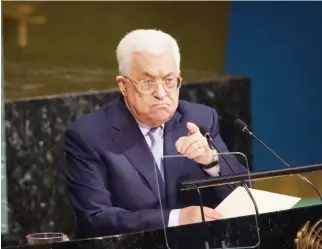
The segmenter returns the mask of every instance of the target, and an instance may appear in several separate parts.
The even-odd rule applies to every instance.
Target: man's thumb
[[[187,122],[187,127],[189,131],[190,136],[191,135],[199,131],[199,130],[198,126],[193,123],[189,122]]]

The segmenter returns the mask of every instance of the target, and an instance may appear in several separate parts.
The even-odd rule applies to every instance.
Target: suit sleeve
[[[66,133],[65,140],[65,152],[67,165],[66,170],[66,179],[70,200],[75,210],[78,226],[78,237],[91,237],[102,236],[125,233],[149,229],[163,228],[163,217],[164,219],[164,224],[167,224],[169,218],[170,210],[164,210],[162,215],[160,209],[151,209],[141,210],[134,212],[113,206],[108,180],[110,176],[108,172],[108,165],[102,162],[97,152],[90,146],[84,140],[79,133],[74,130],[69,129]]]
[[[219,129],[218,116],[217,112],[213,109],[212,108],[212,113],[213,125],[211,129],[211,135],[214,142],[217,146],[219,149],[221,153],[229,152],[229,151],[226,145],[222,139],[220,135]],[[239,161],[235,155],[225,155],[226,160],[228,161],[236,173],[237,174],[244,174],[248,172],[247,166],[246,168],[241,162],[243,158]],[[220,199],[223,199],[227,196],[237,187],[236,184],[232,184],[228,185],[224,185],[215,187],[216,194],[222,198]],[[225,161],[222,156],[219,156],[220,173],[219,174],[220,176],[233,175],[235,174],[231,169],[227,163]]]

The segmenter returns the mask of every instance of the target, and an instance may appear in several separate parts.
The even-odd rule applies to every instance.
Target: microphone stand
[[[236,120],[235,120],[234,124],[237,129],[251,136],[252,137],[263,146],[268,150],[287,167],[289,168],[292,166],[289,164],[278,155],[269,147],[262,141],[249,130],[247,126],[242,120],[238,119]],[[315,191],[319,197],[322,204],[322,196],[318,189],[304,176],[297,174],[298,178],[299,176],[301,180],[308,184],[311,188],[315,190]]]
[[[241,181],[243,187],[244,187],[250,198],[253,203],[255,210],[255,220],[257,229],[258,242],[256,246],[260,245],[260,235],[258,222],[259,214],[258,207],[254,198],[247,185],[244,181]],[[203,206],[201,194],[199,188],[193,183],[186,183],[186,185],[188,185],[192,187],[192,188],[196,190],[199,198],[199,203],[201,211],[202,222],[205,222],[205,218],[203,208]],[[208,142],[209,146],[213,149],[215,148],[218,152],[218,153],[222,153],[221,151],[218,147],[213,141],[209,132],[203,135],[205,136]],[[222,157],[228,166],[235,175],[237,175],[236,171],[234,169],[223,154],[222,155]],[[205,241],[206,249],[210,248],[209,247],[208,241]],[[226,248],[224,241],[222,241],[222,249]],[[205,128],[201,128],[201,133],[204,133]]]

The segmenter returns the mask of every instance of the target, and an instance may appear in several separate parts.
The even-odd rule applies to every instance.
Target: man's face
[[[160,55],[154,55],[147,53],[134,53],[132,56],[131,71],[128,76],[130,80],[120,76],[116,77],[122,93],[132,113],[136,119],[145,124],[153,127],[162,125],[171,118],[178,106],[179,94],[179,90],[175,89],[172,91],[167,90],[162,84],[158,84],[157,88],[151,93],[143,93],[138,90],[139,85],[134,82],[148,81],[155,81],[160,82],[164,80],[170,80],[181,76],[177,68],[175,59],[172,53],[168,53]]]

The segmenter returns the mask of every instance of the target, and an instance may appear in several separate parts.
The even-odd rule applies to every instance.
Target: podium
[[[302,241],[306,238],[303,232],[307,223],[310,222],[308,232],[315,224],[322,223],[322,204],[317,204],[311,206],[301,207],[283,211],[263,214],[260,214],[258,221],[260,228],[261,243],[259,248],[264,249],[279,249],[283,248],[291,249],[300,247],[296,247],[296,241]],[[247,216],[243,217],[213,222],[207,222],[207,227],[208,233],[204,234],[204,228],[202,223],[170,228],[167,229],[167,237],[173,247],[170,249],[205,249],[204,240],[213,240],[217,237],[228,236],[236,233],[244,240],[240,243],[251,242],[254,238],[249,237],[248,230],[245,235],[244,228],[253,223],[253,218]],[[165,242],[164,230],[153,230],[128,234],[98,238],[91,238],[58,243],[29,246],[8,247],[6,248],[27,249],[51,249],[140,249],[167,249],[169,248]],[[314,248],[312,247],[303,247],[303,248]],[[318,247],[313,249],[319,249]]]
[[[250,248],[273,249],[291,248],[300,249],[322,249],[322,206],[320,198],[317,196],[309,199],[301,198],[291,207],[286,209],[263,213],[259,212],[257,216],[253,214],[213,221],[147,231],[141,231],[133,233],[95,238],[90,238],[79,240],[73,240],[65,242],[53,243],[32,246],[28,245],[9,247],[5,248],[26,249],[30,249],[34,248],[41,249],[134,249],[201,249],[224,248]],[[192,182],[196,186],[204,188],[211,185],[224,184],[243,181],[249,179],[258,180],[262,178],[273,177],[281,177],[284,175],[292,175],[296,178],[296,174],[308,172],[316,172],[322,170],[322,164],[267,171],[227,177],[215,177],[204,179],[193,179],[181,182],[182,192],[186,188],[190,188]]]

